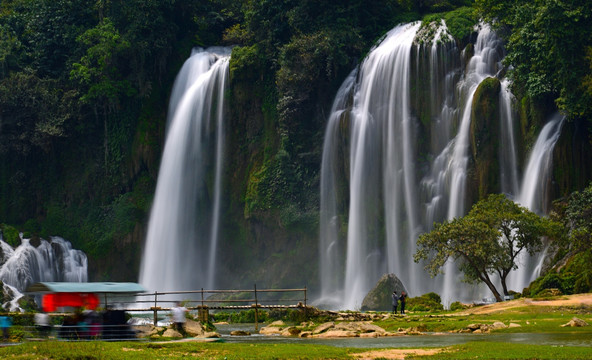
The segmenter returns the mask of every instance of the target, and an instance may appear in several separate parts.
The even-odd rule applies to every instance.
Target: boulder
[[[190,336],[194,337],[198,336],[202,336],[205,332],[204,328],[200,322],[189,319],[187,319],[185,325],[185,332]]]
[[[230,334],[232,336],[250,336],[251,334],[251,333],[247,331],[237,330],[233,330],[235,331],[231,331]]]
[[[511,323],[507,326],[510,328],[514,328],[521,327],[521,325],[516,323]]]
[[[314,328],[313,334],[319,334],[328,330],[334,327],[336,323],[332,322],[328,322],[320,325],[315,329]]]
[[[261,328],[259,331],[260,334],[265,335],[280,335],[282,331],[282,328],[274,326],[268,326]]]
[[[563,327],[582,327],[590,325],[585,321],[576,317],[574,317],[567,323],[560,326]]]
[[[358,337],[360,336],[356,333],[352,331],[338,330],[330,330],[328,331],[320,334],[315,336],[315,337],[324,338],[334,338],[353,337]]]
[[[164,332],[162,336],[164,337],[175,338],[181,338],[183,337],[182,334],[175,330],[169,328]]]
[[[507,327],[503,322],[497,321],[493,323],[492,326],[493,329],[500,329],[507,328]]]
[[[300,334],[302,330],[296,327],[292,326],[282,330],[281,335],[284,336],[296,336]]]
[[[392,311],[392,294],[394,290],[400,297],[401,292],[406,290],[401,281],[393,273],[383,275],[373,289],[367,294],[362,303],[361,310],[366,311],[372,310],[377,311]]]

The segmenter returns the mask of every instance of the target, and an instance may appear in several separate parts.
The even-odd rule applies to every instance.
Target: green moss
[[[475,11],[472,7],[462,7],[450,12],[449,12],[444,15],[444,19],[451,35],[455,38],[461,41],[466,41],[472,32],[475,25],[478,21],[478,17]]]
[[[480,200],[488,194],[500,191],[499,178],[499,166],[498,153],[500,132],[498,123],[499,115],[499,94],[501,86],[499,80],[492,77],[483,80],[479,85],[474,94],[471,113],[471,133],[470,133],[472,153],[475,165],[475,175],[473,189]]]
[[[0,224],[0,230],[2,230],[2,239],[7,243],[13,247],[13,248],[21,244],[19,233],[19,232],[15,227],[5,224]]]

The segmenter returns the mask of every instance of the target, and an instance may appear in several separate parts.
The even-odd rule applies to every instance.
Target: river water
[[[562,346],[577,346],[592,347],[592,338],[589,333],[516,333],[470,334],[437,333],[432,334],[371,338],[318,339],[278,336],[272,336],[256,334],[254,324],[230,324],[228,325],[216,325],[217,330],[221,335],[225,342],[232,343],[299,344],[305,344],[326,345],[340,347],[369,348],[397,348],[438,347],[455,345],[477,341],[511,343]],[[248,336],[231,336],[230,332],[234,330],[250,331],[253,335]]]

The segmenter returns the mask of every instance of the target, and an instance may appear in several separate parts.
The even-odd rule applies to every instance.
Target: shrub
[[[439,295],[435,293],[431,292],[418,297],[408,299],[406,308],[410,311],[430,312],[433,311],[442,311],[444,308],[441,303],[441,299]]]
[[[451,302],[450,309],[451,311],[455,311],[465,309],[468,307],[460,302],[456,301],[452,303]]]

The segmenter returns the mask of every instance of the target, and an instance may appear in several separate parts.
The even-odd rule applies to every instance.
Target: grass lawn
[[[226,360],[243,359],[357,359],[356,354],[363,354],[364,358],[387,359],[396,358],[399,350],[391,349],[375,349],[345,348],[308,344],[246,344],[224,343],[174,343],[162,344],[127,342],[51,342],[31,342],[0,348],[0,358],[9,359],[127,359],[133,360],[160,359],[222,359]],[[569,347],[481,342],[445,347],[435,355],[425,356],[416,356],[409,352],[406,358],[419,359],[592,359],[592,349],[585,347]]]

